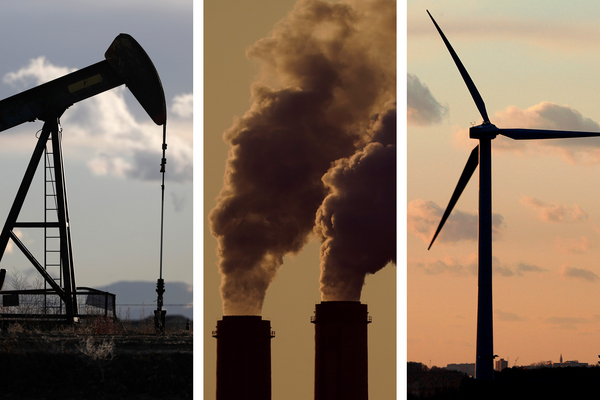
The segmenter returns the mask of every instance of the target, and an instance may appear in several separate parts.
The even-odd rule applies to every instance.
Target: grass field
[[[18,324],[10,325],[0,332],[0,398],[7,399],[162,399],[191,399],[193,395],[193,330],[179,329],[168,330],[163,334],[156,334],[153,328],[143,323],[132,324],[123,331],[122,324],[111,325],[112,321],[104,321],[95,326],[75,327],[71,326],[47,330],[42,328],[28,328]]]

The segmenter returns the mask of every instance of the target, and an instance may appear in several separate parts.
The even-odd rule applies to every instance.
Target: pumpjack
[[[62,131],[59,127],[59,119],[71,105],[125,84],[156,125],[163,125],[163,158],[160,166],[163,177],[163,200],[164,196],[164,172],[166,141],[166,105],[163,87],[155,67],[147,54],[134,38],[127,34],[119,34],[104,54],[104,60],[0,101],[0,132],[26,122],[39,120],[44,122],[34,150],[0,235],[0,262],[4,256],[10,239],[42,276],[46,289],[28,289],[27,294],[40,294],[58,297],[61,311],[36,315],[41,318],[50,317],[68,322],[75,322],[80,318],[77,294],[88,294],[88,300],[93,294],[106,293],[88,288],[76,288],[65,179],[61,143]],[[19,221],[19,215],[37,169],[43,157],[47,163],[45,185],[52,187],[52,196],[46,194],[44,221]],[[42,228],[47,232],[54,232],[45,236],[55,238],[56,249],[52,250],[59,256],[54,265],[59,271],[53,275],[45,261],[41,263],[15,233],[15,228]],[[0,292],[3,296],[4,306],[8,305],[24,290],[4,291],[0,281]],[[158,285],[164,285],[162,281],[162,223],[161,219],[161,278]],[[48,209],[56,210],[56,216],[48,217]],[[0,280],[4,280],[6,272],[3,268],[0,272]],[[162,306],[162,290],[159,294],[158,307]],[[55,207],[47,207],[50,196]]]

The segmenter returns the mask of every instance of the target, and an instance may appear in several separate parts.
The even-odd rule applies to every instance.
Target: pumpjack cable
[[[162,281],[162,270],[163,248],[163,235],[164,207],[165,177],[166,156],[165,155],[167,147],[166,138],[166,119],[163,125],[163,135],[162,152],[161,167],[160,171],[162,175],[161,192],[161,209],[160,248],[160,272],[159,277]]]
[[[166,118],[163,125],[163,132],[162,155],[160,172],[162,173],[161,192],[161,211],[160,234],[160,263],[159,261],[160,271],[159,278],[157,282],[156,293],[157,291],[157,309],[155,312],[155,327],[158,332],[164,332],[164,317],[165,311],[162,310],[163,305],[164,281],[162,277],[163,251],[164,214],[164,192],[165,186],[164,182],[165,178],[165,172],[166,158],[165,153],[167,148],[166,139]]]
[[[159,262],[160,270],[159,277],[156,290],[158,295],[157,302],[158,309],[157,312],[162,313],[164,286],[164,281],[162,277],[163,263],[163,240],[164,232],[164,209],[165,177],[166,155],[165,155],[167,147],[166,138],[166,119],[163,125],[163,132],[162,155],[160,172],[162,173],[161,194],[161,211],[160,234],[160,264]]]

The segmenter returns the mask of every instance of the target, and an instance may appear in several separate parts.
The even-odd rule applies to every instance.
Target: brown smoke
[[[225,184],[209,217],[212,233],[218,240],[219,267],[222,275],[221,291],[224,315],[260,315],[266,290],[282,263],[284,255],[300,251],[313,230],[316,212],[327,193],[321,178],[336,159],[350,156],[369,139],[365,136],[371,116],[381,111],[388,101],[395,99],[395,2],[389,0],[361,1],[354,4],[304,0],[298,2],[291,13],[276,25],[270,37],[258,41],[248,51],[247,55],[261,63],[262,79],[251,86],[252,106],[223,136],[231,145],[225,176]]]
[[[373,141],[350,157],[338,160],[322,179],[329,190],[329,194],[323,202],[317,213],[315,232],[322,238],[321,255],[321,292],[323,301],[359,301],[366,274],[375,273],[390,262],[396,263],[396,109],[392,108],[376,121],[372,131]]]

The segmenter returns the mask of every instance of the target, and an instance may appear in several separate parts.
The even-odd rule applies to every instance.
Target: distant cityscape
[[[596,365],[578,362],[577,360],[563,361],[563,357],[561,353],[559,360],[559,362],[545,361],[541,361],[527,366],[519,365],[520,368],[554,368],[577,367],[591,367]],[[444,369],[455,371],[460,371],[474,377],[475,371],[475,363],[453,363],[447,365]],[[495,371],[501,371],[509,366],[509,361],[502,358],[495,361],[494,368]],[[517,359],[512,366],[516,366]]]
[[[407,400],[471,399],[505,399],[585,398],[590,397],[589,393],[597,392],[597,387],[600,380],[600,366],[591,364],[581,363],[575,360],[565,362],[560,355],[560,362],[543,361],[528,365],[517,365],[518,358],[510,361],[496,358],[492,381],[474,379],[475,367],[474,363],[454,364],[449,364],[445,367],[427,366],[419,362],[407,362]]]

